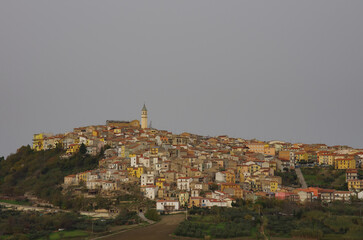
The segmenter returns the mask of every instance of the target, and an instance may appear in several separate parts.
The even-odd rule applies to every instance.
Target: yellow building
[[[165,178],[161,177],[159,177],[158,179],[157,177],[156,184],[155,185],[159,187],[161,189],[165,188],[164,187],[165,182]]]
[[[80,145],[76,144],[71,144],[68,148],[66,152],[68,154],[73,154],[79,151]]]
[[[50,137],[54,134],[46,133],[41,133],[37,134],[34,134],[33,137],[33,148],[35,151],[39,151],[44,150],[44,139],[48,137]]]
[[[115,134],[119,134],[122,133],[122,129],[120,128],[117,128],[113,129],[113,130]]]
[[[276,181],[270,181],[270,188],[271,192],[276,192],[278,188],[278,182]]]
[[[76,175],[76,177],[77,181],[80,182],[86,182],[88,180],[89,174],[90,176],[91,171],[87,171],[79,173]]]
[[[39,151],[43,150],[44,144],[43,134],[41,133],[39,134],[34,134],[33,141],[33,148],[35,151]]]
[[[355,191],[359,192],[359,191],[363,190],[363,179],[355,179],[353,180],[349,180],[347,181],[348,185],[349,192],[350,191]]]
[[[240,173],[239,176],[239,182],[242,183],[245,181],[245,177],[243,173]]]
[[[334,162],[335,158],[335,155],[331,152],[327,151],[323,151],[318,153],[317,154],[318,158],[318,162],[321,166],[322,164],[326,165],[330,165],[333,166],[335,161]]]
[[[144,168],[142,167],[128,167],[127,169],[129,177],[130,176],[140,178],[141,176],[144,172]]]
[[[226,176],[226,182],[229,183],[235,183],[235,174],[230,172],[224,172]]]
[[[152,147],[150,150],[151,155],[155,155],[154,156],[158,154],[158,152],[159,148],[157,147]]]
[[[121,157],[123,158],[127,157],[126,156],[125,152],[126,154],[126,149],[124,145],[122,146],[121,147]],[[137,156],[133,154],[132,153],[132,156],[130,153],[129,157],[131,158]]]
[[[251,182],[250,180],[252,190],[256,191],[260,191],[262,189],[262,185],[261,181],[255,178],[251,178]]]
[[[260,170],[261,167],[259,165],[255,164],[251,165],[249,165],[248,168],[249,173],[253,173],[259,170]]]
[[[221,191],[224,191],[226,189],[240,189],[240,186],[238,184],[232,183],[222,183],[220,184],[221,188]]]
[[[192,208],[193,206],[197,207],[201,207],[201,203],[203,199],[202,197],[190,197],[189,204],[188,208]]]
[[[294,153],[295,159],[296,162],[304,161],[308,161],[308,153],[306,152],[296,152]]]
[[[339,159],[335,159],[335,169],[356,169],[356,162],[354,158],[343,158]]]
[[[188,205],[189,197],[189,193],[187,192],[180,192],[179,195],[179,201],[181,206],[186,206]]]

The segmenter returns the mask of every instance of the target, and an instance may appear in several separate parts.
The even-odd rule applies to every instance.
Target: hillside
[[[60,149],[54,149],[43,151],[34,151],[28,146],[23,146],[14,154],[10,155],[7,159],[0,162],[0,194],[4,196],[22,196],[27,192],[32,192],[39,198],[47,200],[53,204],[59,206],[64,206],[69,199],[66,199],[61,193],[61,187],[64,177],[70,174],[74,174],[79,172],[96,168],[103,153],[102,152],[97,156],[93,157],[85,154],[78,153],[67,159],[61,159],[60,156],[64,154],[64,150]]]
[[[348,187],[346,181],[346,172],[345,170],[341,170],[335,169],[333,167],[330,167],[326,168],[301,168],[301,170],[308,185],[309,186],[315,187],[330,188],[338,190],[347,191]]]

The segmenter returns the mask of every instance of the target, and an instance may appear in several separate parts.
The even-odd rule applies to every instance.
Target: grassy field
[[[203,238],[208,235],[212,238],[225,238],[246,237],[250,237],[257,233],[258,235],[257,226],[259,221],[257,220],[258,216],[255,210],[244,208],[237,208],[233,209],[229,208],[217,208],[215,207],[211,209],[202,209],[196,208],[189,211],[188,218],[189,219],[181,223],[175,231],[175,235],[179,236],[199,238]]]
[[[330,168],[327,168],[315,167],[313,168],[301,168],[301,170],[304,176],[306,182],[308,186],[316,187],[329,188],[335,189],[338,190],[348,190],[347,185],[345,181],[345,170],[338,170]]]
[[[89,234],[89,233],[85,231],[78,230],[74,230],[72,231],[65,231],[55,232],[51,234],[50,233],[49,239],[52,240],[57,240],[61,239],[70,238],[87,237]]]

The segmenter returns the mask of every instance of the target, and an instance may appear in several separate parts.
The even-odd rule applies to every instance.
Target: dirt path
[[[145,213],[139,212],[138,215],[142,220],[148,222],[150,224],[154,224],[155,222],[146,218],[144,214]]]
[[[155,224],[146,227],[135,229],[110,236],[102,238],[102,240],[121,240],[125,239],[130,240],[137,240],[141,239],[146,240],[155,240],[174,239],[169,236],[174,230],[178,225],[181,222],[185,219],[185,215],[181,214],[176,215],[171,215],[163,216],[162,220]]]
[[[303,175],[300,168],[295,168],[295,171],[297,175],[299,181],[302,187],[303,188],[307,188],[307,184],[306,183]]]

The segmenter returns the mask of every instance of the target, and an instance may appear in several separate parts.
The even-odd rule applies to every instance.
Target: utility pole
[[[186,212],[185,219],[187,220],[188,207],[187,205],[186,207]]]

